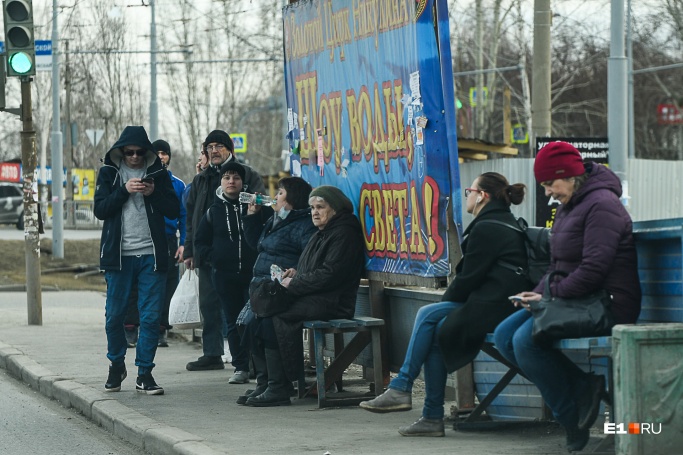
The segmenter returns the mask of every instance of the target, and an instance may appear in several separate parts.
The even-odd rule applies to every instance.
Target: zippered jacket
[[[155,260],[155,271],[165,272],[168,266],[168,257],[164,218],[179,218],[180,204],[168,173],[157,156],[152,150],[152,146],[143,127],[130,126],[125,128],[120,138],[105,155],[104,162],[98,173],[94,205],[94,215],[99,219],[104,221],[101,238],[100,259],[100,270],[121,270],[122,214],[122,209],[130,194],[126,189],[119,172],[123,156],[123,146],[133,145],[146,149],[145,162],[145,177],[150,177],[154,179],[155,188],[153,194],[144,197],[147,218],[153,244]]]
[[[216,198],[213,204],[202,218],[196,232],[195,241],[195,250],[202,258],[204,266],[210,264],[212,268],[221,272],[220,276],[232,282],[238,281],[247,286],[253,275],[253,268],[257,255],[256,250],[250,247],[245,238],[243,220],[246,216],[248,208],[247,204],[242,204],[237,200],[231,200],[227,198],[220,187],[216,189]]]
[[[553,296],[564,298],[578,298],[605,288],[612,297],[612,311],[618,324],[634,324],[640,315],[642,294],[638,272],[638,258],[633,235],[631,218],[620,200],[622,189],[619,177],[605,165],[589,162],[585,164],[588,178],[567,203],[559,206],[555,216],[550,240],[551,262],[548,272],[561,271],[568,273],[567,277],[551,283],[550,290]],[[544,280],[533,291],[543,293]]]
[[[221,177],[218,166],[209,165],[205,170],[195,176],[190,185],[190,191],[186,203],[186,235],[183,255],[185,259],[194,258],[194,267],[203,267],[208,265],[193,247],[197,237],[196,233],[202,218],[207,211],[216,200],[216,191],[220,186]],[[247,165],[242,164],[245,169],[245,175],[243,192],[266,194],[266,189],[260,174]],[[226,162],[234,160],[232,155]]]
[[[184,246],[186,234],[186,214],[185,205],[183,202],[183,195],[187,185],[180,179],[172,174],[171,170],[167,169],[173,186],[180,203],[180,213],[178,219],[171,219],[167,218],[165,219],[166,227],[166,233],[167,237],[175,237],[177,232],[179,232],[179,245]]]

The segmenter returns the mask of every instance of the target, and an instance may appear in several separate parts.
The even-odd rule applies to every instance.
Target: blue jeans
[[[136,349],[136,355],[135,364],[138,368],[138,375],[143,375],[152,371],[155,365],[154,361],[159,335],[159,318],[162,307],[166,277],[165,272],[154,272],[154,256],[150,254],[139,256],[121,256],[122,267],[120,271],[106,271],[105,276],[107,283],[107,296],[105,308],[105,329],[107,337],[107,358],[114,364],[124,364],[127,345],[124,330],[124,320],[127,312],[129,295],[134,281],[137,277],[138,295],[138,305],[140,324],[140,331]]]
[[[404,361],[397,377],[390,382],[389,388],[411,393],[414,381],[418,376],[423,365],[426,391],[426,396],[422,414],[425,419],[444,419],[444,405],[447,371],[438,342],[437,334],[447,315],[463,304],[452,302],[440,302],[421,307],[418,311]]]
[[[532,338],[533,317],[529,311],[522,309],[511,315],[498,326],[494,333],[495,348],[509,361],[519,367],[524,373],[539,389],[543,398],[552,411],[555,418],[559,423],[568,428],[576,428],[578,421],[576,400],[588,385],[587,375],[560,351],[551,347],[546,347],[536,344]]]
[[[241,338],[238,332],[236,321],[242,309],[246,303],[249,297],[249,286],[240,282],[227,280],[222,275],[220,270],[212,269],[212,278],[215,289],[221,302],[225,322],[227,326],[227,338],[233,365],[237,371],[249,371],[249,359],[247,350],[242,347]]]

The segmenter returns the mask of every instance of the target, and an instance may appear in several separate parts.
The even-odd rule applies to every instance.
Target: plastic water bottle
[[[239,193],[239,202],[246,204],[253,204],[265,206],[270,206],[275,203],[274,199],[268,196],[259,194],[254,194],[243,192]]]

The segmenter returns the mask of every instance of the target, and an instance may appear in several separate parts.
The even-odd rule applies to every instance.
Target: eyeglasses
[[[465,196],[467,197],[473,192],[481,192],[482,190],[471,188],[465,188]]]
[[[211,152],[214,150],[219,151],[220,151],[225,148],[225,145],[221,144],[216,144],[215,146],[211,146],[211,145],[206,146],[206,151],[210,153]]]
[[[142,157],[146,154],[146,150],[141,149],[139,150],[124,150],[123,154],[128,157],[131,157],[135,155],[141,157]]]
[[[545,188],[545,187],[549,187],[552,186],[555,180],[554,178],[553,180],[551,180],[545,181],[540,183],[541,186]]]

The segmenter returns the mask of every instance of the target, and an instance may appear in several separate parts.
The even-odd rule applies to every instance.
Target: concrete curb
[[[204,439],[181,429],[160,423],[118,402],[114,394],[102,392],[82,384],[70,378],[66,378],[52,372],[10,345],[0,342],[0,367],[35,390],[47,397],[58,401],[66,408],[72,407],[109,432],[154,455],[225,455],[225,452],[219,452],[203,443]]]

